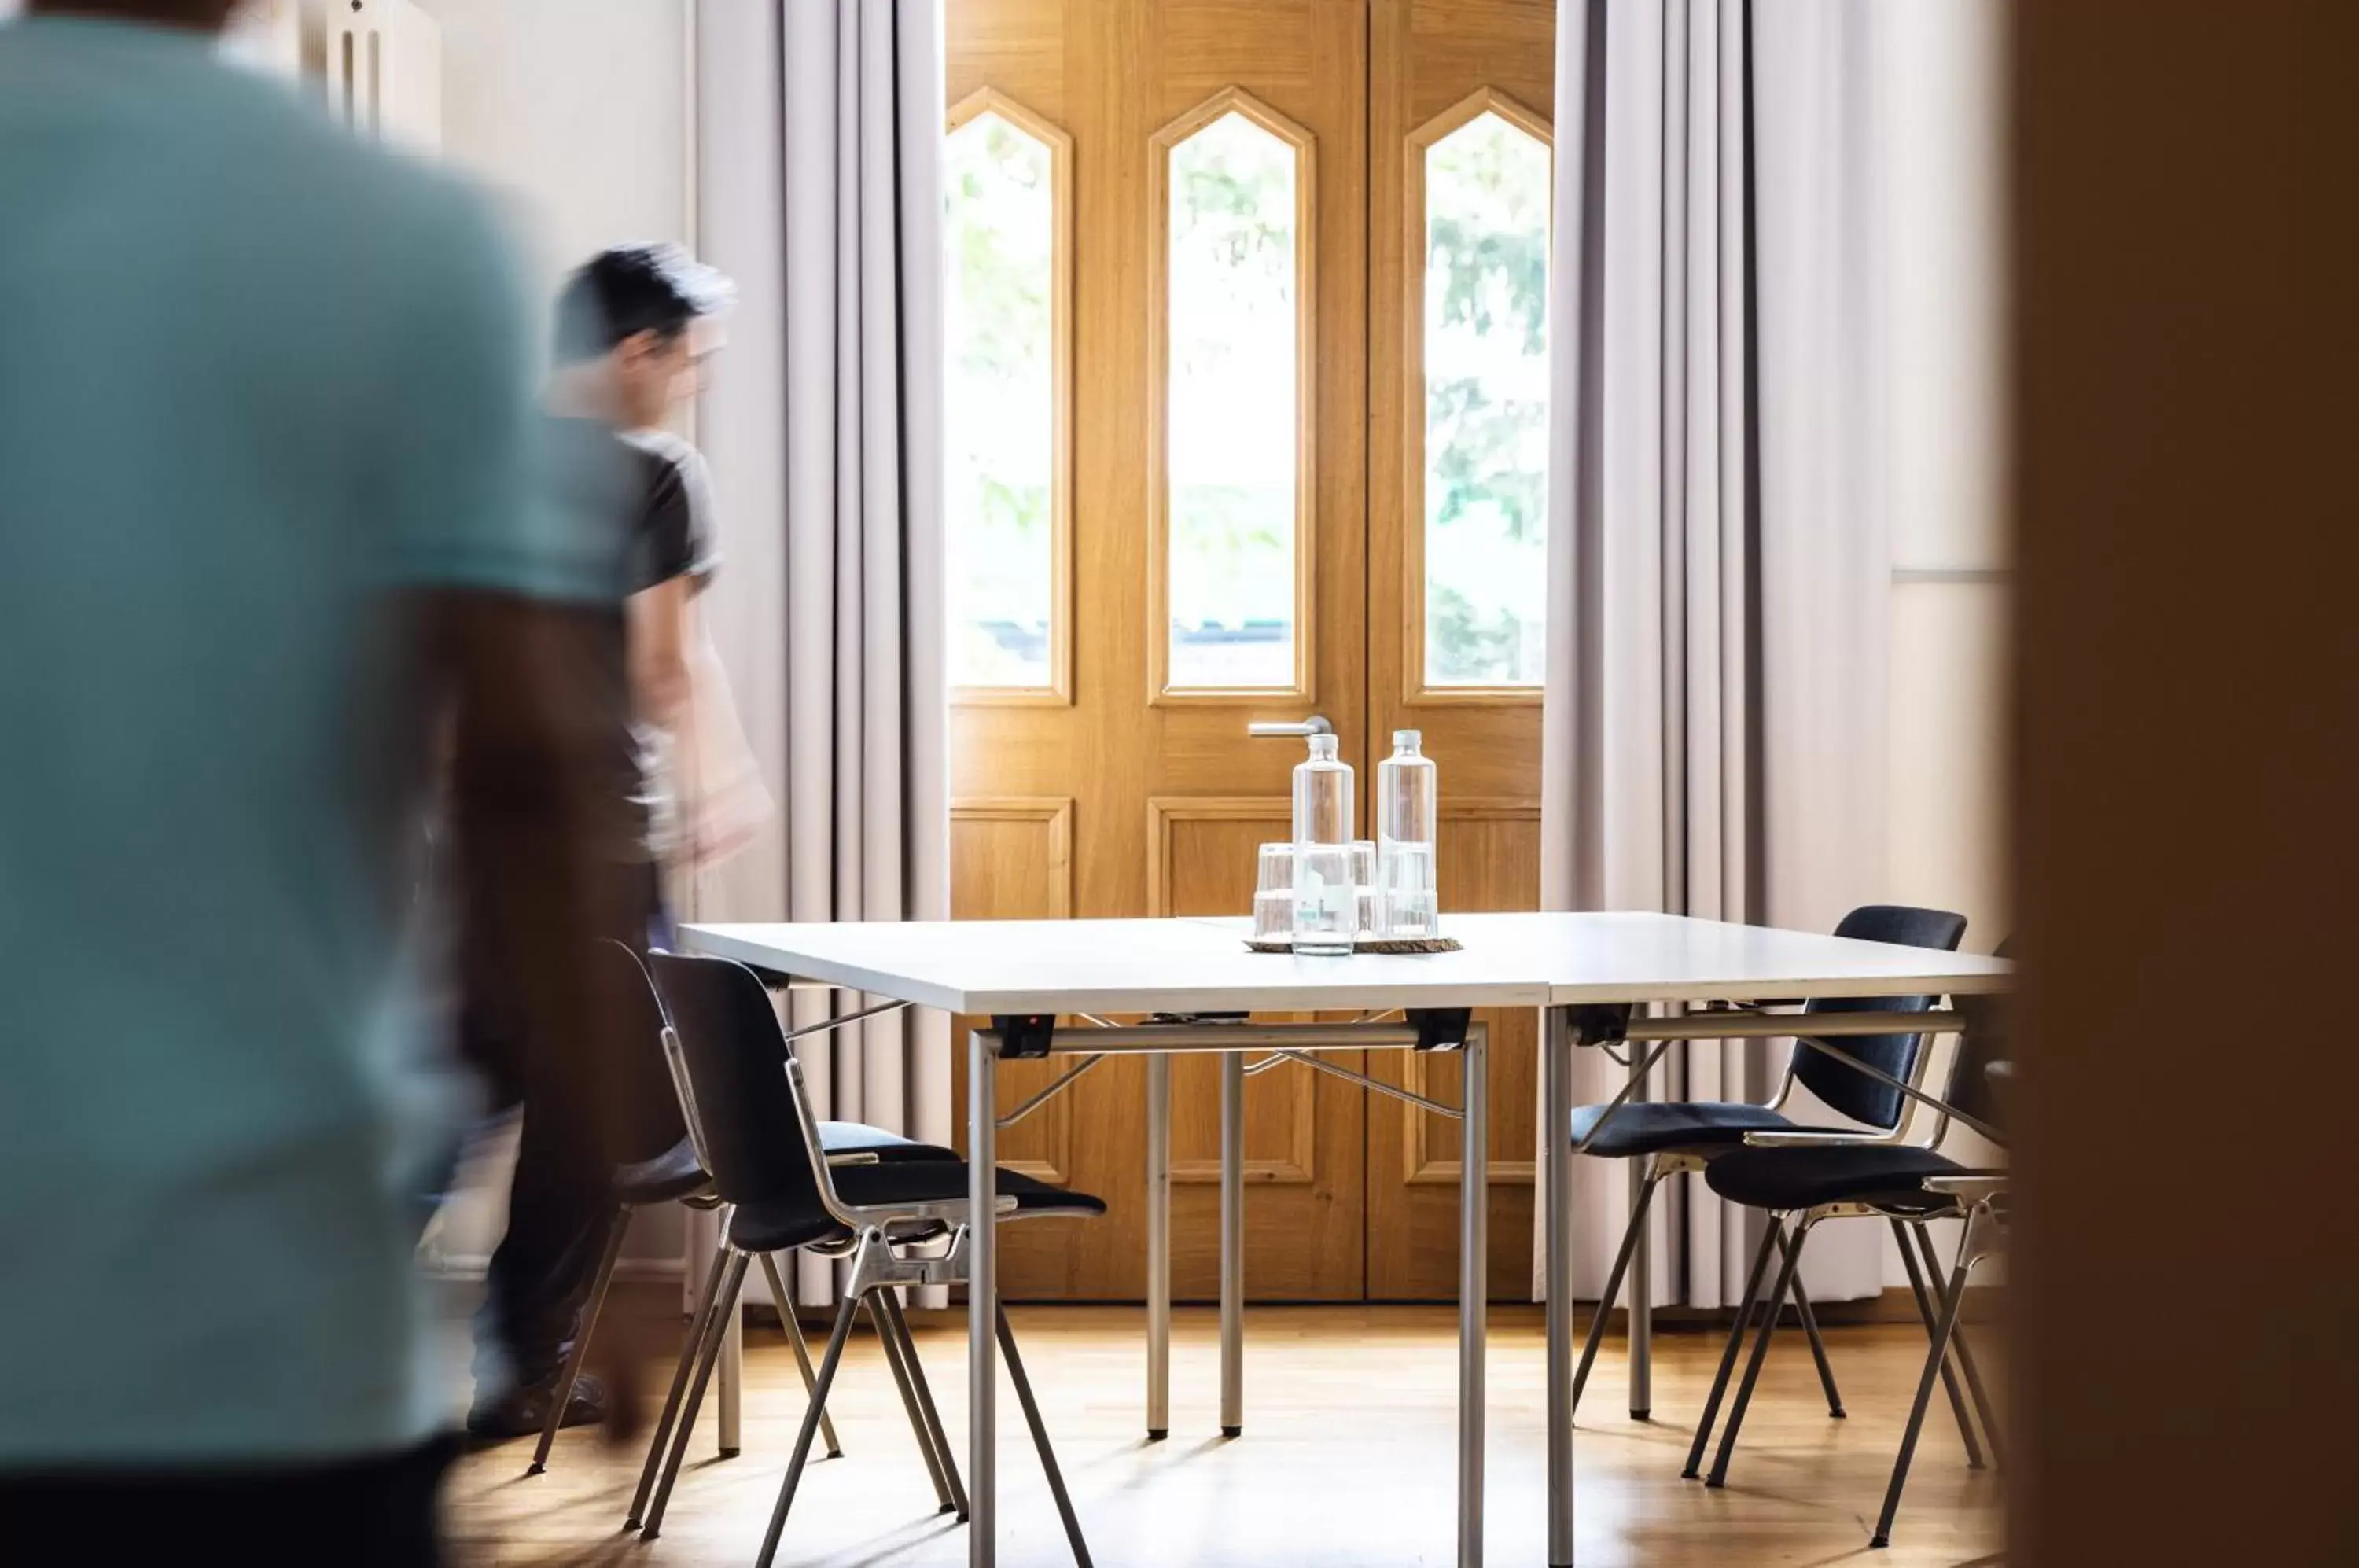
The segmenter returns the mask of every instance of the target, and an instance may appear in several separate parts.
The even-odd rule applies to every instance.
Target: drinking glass
[[[1290,941],[1293,929],[1293,871],[1294,845],[1289,842],[1264,844],[1259,847],[1257,882],[1254,903],[1254,941]]]
[[[1295,846],[1294,925],[1291,950],[1299,956],[1348,956],[1353,951],[1358,901],[1352,882],[1352,845],[1344,843],[1305,843]]]

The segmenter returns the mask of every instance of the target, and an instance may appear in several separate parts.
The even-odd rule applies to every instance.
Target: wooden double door
[[[1555,0],[947,0],[949,343],[953,720],[953,909],[961,919],[1240,914],[1250,909],[1258,844],[1286,838],[1296,740],[1248,737],[1249,723],[1325,717],[1357,770],[1364,833],[1394,729],[1417,728],[1440,768],[1443,909],[1527,909],[1538,898],[1541,517],[1546,463],[1545,268]],[[1455,1125],[1294,1065],[1251,1078],[1246,1098],[1247,1291],[1256,1300],[1451,1299],[1457,1255]],[[1113,1059],[1001,1137],[1006,1163],[1106,1197],[1105,1221],[1011,1227],[1001,1268],[1014,1298],[1134,1301],[1145,1292],[1144,1063]],[[1534,1181],[1535,1018],[1493,1016],[1492,1279],[1495,1295],[1527,1295]],[[1180,1057],[1173,1071],[1173,1285],[1182,1301],[1217,1295],[1218,1094],[1214,1060]],[[1457,1067],[1375,1052],[1345,1063],[1446,1100],[1458,1094]],[[1004,1111],[1031,1096],[1064,1064],[1011,1064],[1000,1076]]]

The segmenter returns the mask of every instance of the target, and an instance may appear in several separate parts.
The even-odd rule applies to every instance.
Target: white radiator
[[[441,147],[441,36],[438,22],[410,0],[327,0],[323,85],[331,113],[360,134],[424,154],[438,154]]]

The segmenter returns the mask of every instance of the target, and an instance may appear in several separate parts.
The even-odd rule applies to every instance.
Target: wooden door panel
[[[1440,772],[1440,908],[1447,912],[1537,908],[1538,853],[1539,691],[1531,690],[1448,690],[1419,680],[1425,607],[1425,160],[1430,145],[1487,109],[1525,134],[1545,138],[1553,90],[1554,0],[1370,0],[1369,287],[1368,768],[1387,754],[1390,730],[1417,728]],[[1459,1124],[1375,1096],[1368,1110],[1368,1292],[1373,1299],[1448,1299],[1456,1295]],[[1484,1011],[1490,1029],[1490,1286],[1495,1296],[1526,1300],[1529,1288],[1537,1057],[1533,1014]],[[1457,1062],[1371,1053],[1370,1072],[1454,1105],[1461,1092]]]
[[[1248,1254],[1247,1293],[1261,1300],[1355,1300],[1362,1292],[1359,1225],[1364,1097],[1349,1085],[1293,1064],[1249,1079],[1245,1093],[1245,1168],[1248,1233],[1272,1238]],[[1288,835],[1289,802],[1286,796],[1158,797],[1150,803],[1151,911],[1158,915],[1236,914],[1250,909],[1259,845]],[[1217,1232],[1197,1225],[1200,1209],[1216,1224],[1219,1170],[1218,1065],[1214,1058],[1177,1057],[1173,1067],[1174,1290],[1181,1298],[1216,1299],[1218,1288]],[[1336,1058],[1356,1069],[1359,1052]],[[1308,1018],[1290,1015],[1256,1015],[1266,1019]]]
[[[955,791],[973,807],[956,824],[953,907],[962,914],[1246,912],[1258,842],[1284,834],[1294,746],[1247,739],[1249,720],[1324,712],[1357,748],[1365,697],[1365,149],[1366,12],[1362,0],[951,0],[946,8],[948,107],[991,90],[1060,135],[1070,150],[1063,342],[1066,535],[1057,604],[1070,632],[1070,692],[1014,700],[962,689],[951,718]],[[1169,635],[1157,604],[1161,326],[1156,314],[1169,241],[1158,174],[1188,115],[1217,99],[1264,126],[1283,126],[1297,160],[1298,442],[1297,691],[1166,692],[1154,676]],[[1247,1089],[1248,1289],[1259,1298],[1356,1299],[1363,1290],[1364,1118],[1357,1093],[1288,1068],[1256,1079]],[[1119,1060],[1098,1067],[1059,1101],[1001,1136],[1011,1160],[1035,1161],[1109,1202],[1109,1216],[1087,1226],[1012,1226],[1003,1265],[1005,1287],[1016,1298],[1136,1299],[1144,1287],[1144,1063]],[[1183,1059],[1174,1075],[1174,1287],[1182,1297],[1216,1293],[1218,1098],[1212,1065]],[[995,811],[1014,797],[1069,799],[1064,905],[1056,908],[1042,824]],[[1067,1062],[1007,1067],[1000,1079],[1004,1114]]]
[[[1296,149],[1299,244],[1308,255],[1295,306],[1307,326],[1296,361],[1299,692],[1208,696],[1149,691],[1145,714],[1151,800],[1143,857],[1152,910],[1175,914],[1249,912],[1258,844],[1288,835],[1290,771],[1302,754],[1299,743],[1248,739],[1248,722],[1323,713],[1353,748],[1364,725],[1365,559],[1365,201],[1364,198],[1365,11],[1357,0],[1169,0],[1138,6],[1147,60],[1136,87],[1151,159],[1142,172],[1147,208],[1139,299],[1149,331],[1147,375],[1165,370],[1154,312],[1161,300],[1169,231],[1156,199],[1169,191],[1154,161],[1215,105],[1234,110]],[[1288,1065],[1250,1080],[1246,1093],[1246,1293],[1255,1300],[1356,1300],[1364,1293],[1365,1105],[1350,1085]],[[1183,1058],[1174,1070],[1174,1290],[1185,1300],[1217,1296],[1217,1068]],[[1160,504],[1156,427],[1140,425],[1149,513]],[[1147,639],[1165,637],[1151,610],[1138,620],[1146,669],[1161,667]]]
[[[1451,1300],[1457,1289],[1460,1123],[1377,1095],[1369,1104],[1368,1294],[1377,1300]],[[1489,1026],[1490,1292],[1498,1299],[1528,1300],[1531,1280],[1538,1054],[1537,1015],[1530,1009],[1482,1009],[1476,1016]],[[1449,911],[1486,911],[1533,908],[1538,898],[1538,813],[1536,804],[1452,800],[1445,791],[1439,851],[1441,906]],[[1373,1074],[1452,1105],[1462,1104],[1460,1062],[1453,1057],[1370,1054]]]
[[[1311,1186],[1317,1180],[1320,1149],[1315,1075],[1264,1073],[1248,1080],[1245,1101],[1245,1178],[1248,1186]],[[1218,1063],[1213,1058],[1190,1055],[1176,1059],[1173,1065],[1174,1114],[1172,1166],[1175,1183],[1215,1183],[1219,1178]]]
[[[963,798],[951,806],[952,919],[970,920],[1068,918],[1071,900],[1070,846],[1073,802],[1067,796]],[[1027,1175],[1062,1183],[1071,1181],[1071,1107],[1061,1095],[1000,1135],[1001,1162]],[[999,1086],[1003,1106],[1010,1111],[1046,1085],[1063,1066],[1049,1062],[1009,1062],[1003,1070]],[[961,1015],[953,1018],[954,1040],[962,1043],[969,1029],[987,1026],[987,1020]],[[964,1090],[962,1056],[955,1085],[962,1104]]]
[[[1543,140],[1553,71],[1553,0],[950,0],[948,103],[991,102],[1064,152],[1060,180],[1057,647],[1069,649],[1070,680],[1017,700],[962,691],[951,723],[960,811],[954,825],[954,906],[962,915],[1243,913],[1249,909],[1256,844],[1285,834],[1292,744],[1247,740],[1247,721],[1325,713],[1360,770],[1364,802],[1393,728],[1419,728],[1442,770],[1444,910],[1531,908],[1538,893],[1538,691],[1454,689],[1421,678],[1425,589],[1424,160],[1432,146],[1486,111]],[[1297,354],[1295,675],[1284,690],[1171,689],[1165,487],[1169,158],[1230,110],[1285,142],[1296,162]],[[1247,1090],[1248,1288],[1259,1298],[1447,1297],[1455,1290],[1456,1137],[1450,1124],[1289,1065],[1256,1077]],[[1143,1286],[1143,1062],[1114,1062],[1002,1137],[1009,1160],[1105,1196],[1114,1212],[1100,1225],[1011,1230],[1006,1279],[1016,1295],[1135,1299]],[[1534,1020],[1493,1014],[1493,1281],[1501,1295],[1521,1295],[1528,1268]],[[1185,1060],[1175,1070],[1174,1281],[1182,1296],[1210,1296],[1216,1283],[1217,1069]],[[1455,1064],[1375,1053],[1367,1069],[1452,1099]],[[1003,1108],[1017,1105],[1060,1069],[1016,1064],[1002,1078]]]
[[[1287,839],[1290,833],[1290,800],[1283,793],[1260,796],[1159,796],[1148,801],[1148,912],[1157,915],[1240,915],[1251,910],[1260,844]]]
[[[962,798],[951,804],[952,918],[979,920],[1069,918],[1072,897],[1071,854],[1073,802],[1070,796]]]

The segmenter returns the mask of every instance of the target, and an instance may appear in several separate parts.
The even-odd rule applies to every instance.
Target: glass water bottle
[[[1297,955],[1347,955],[1353,951],[1357,922],[1357,897],[1352,865],[1354,827],[1353,772],[1339,757],[1336,735],[1316,733],[1308,737],[1310,756],[1293,773],[1294,903],[1296,908],[1291,949]]]
[[[1378,767],[1377,876],[1379,935],[1397,940],[1428,939],[1439,935],[1436,852],[1438,785],[1436,765],[1421,753],[1421,733],[1414,729],[1394,732],[1395,752]]]

